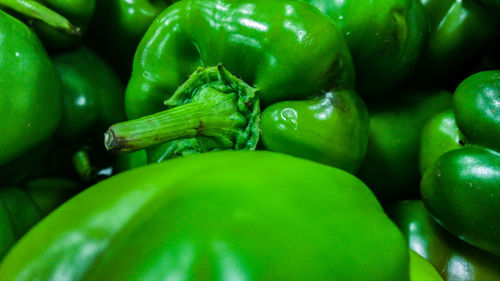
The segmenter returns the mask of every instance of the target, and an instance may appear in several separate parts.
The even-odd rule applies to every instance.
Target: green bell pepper
[[[101,167],[111,166],[114,160],[112,156],[106,153],[102,146],[102,133],[109,125],[126,119],[123,102],[124,98],[124,87],[119,77],[109,65],[87,47],[82,47],[53,57],[53,62],[62,80],[64,105],[63,116],[55,135],[51,153],[45,159],[45,164],[36,171],[35,176],[57,176],[74,177],[88,184],[94,182]]]
[[[53,138],[49,152],[41,156],[42,161],[35,162],[34,167],[30,173],[30,177],[69,177],[90,185],[100,178],[99,174],[102,170],[112,166],[115,157],[106,153],[102,145],[102,131],[109,125],[126,119],[123,105],[124,87],[119,77],[109,65],[88,48],[82,46],[68,52],[55,56],[52,60],[62,80],[62,91],[64,104],[62,118]],[[19,165],[8,169],[12,173]]]
[[[339,169],[278,153],[263,151],[223,151],[188,156],[126,172],[101,182],[79,194],[52,213],[24,237],[8,255],[0,266],[0,279],[17,280],[41,279],[88,280],[168,280],[172,278],[187,280],[229,280],[240,279],[271,280],[409,280],[408,249],[401,233],[388,217],[369,189],[355,177]]]
[[[388,201],[415,198],[419,195],[419,185],[420,176],[418,172],[419,138],[422,127],[433,115],[451,106],[453,96],[445,90],[413,90],[401,93],[400,97],[387,101],[368,104],[370,115],[370,127],[367,154],[358,172],[358,176],[372,189],[379,199]]]
[[[38,153],[55,131],[60,121],[63,107],[61,92],[61,81],[57,72],[37,37],[27,26],[4,12],[0,10],[0,89],[2,89],[0,96],[0,143],[0,171],[9,167],[19,167],[25,165],[15,161],[19,161],[29,164],[32,153]],[[11,182],[11,178],[1,177],[0,182]]]
[[[23,189],[11,187],[4,187],[0,189],[0,261],[5,254],[16,242],[24,234],[47,214],[79,190],[79,186],[75,183],[69,180],[61,178],[44,178],[30,181],[25,184]]]
[[[389,207],[388,213],[394,221],[400,228],[408,242],[408,246],[431,263],[437,270],[445,280],[500,280],[500,257],[491,254],[468,244],[462,241],[442,228],[432,217],[426,209],[422,201],[401,201]]]
[[[105,58],[109,60],[122,77],[128,81],[131,73],[133,57],[139,43],[148,28],[156,17],[175,0],[161,0],[157,1],[145,0],[96,0],[96,12],[92,20],[88,34],[87,42],[95,49],[99,51]]]
[[[11,247],[15,244],[17,240],[42,218],[41,211],[31,197],[23,191],[17,188],[2,188],[0,191],[0,241],[0,260],[4,256]]]
[[[426,12],[429,24],[429,35],[417,67],[417,73],[413,75],[421,77],[415,80],[420,86],[422,83],[443,85],[444,80],[454,79],[464,71],[466,67],[470,66],[489,45],[494,43],[495,34],[498,34],[500,23],[499,17],[489,9],[478,3],[478,0],[421,0]],[[454,83],[452,87],[457,86]]]
[[[419,159],[419,171],[422,176],[428,168],[435,162],[437,161],[442,154],[451,150],[462,147],[465,143],[459,129],[456,124],[455,116],[451,108],[433,116],[425,125],[421,132],[420,138]]]
[[[391,89],[405,80],[415,67],[426,38],[426,24],[427,20],[422,6],[418,0],[388,0],[384,1],[362,0],[345,0],[341,1],[329,0],[302,0],[313,5],[331,17],[345,36],[348,45],[352,55],[356,71],[356,88],[362,97],[377,97],[389,94]]]
[[[125,111],[123,102],[124,98],[124,87],[119,77],[111,67],[91,50],[85,47],[81,47],[77,49],[54,57],[53,62],[62,80],[63,87],[64,107],[63,116],[56,133],[58,139],[66,141],[69,140],[74,141],[93,134],[97,134],[101,135],[103,130],[112,124],[125,120]]]
[[[368,118],[365,105],[354,90],[354,71],[347,45],[331,20],[312,6],[298,1],[218,1],[199,0],[177,2],[165,10],[153,23],[139,45],[134,61],[134,69],[126,91],[125,107],[129,118],[145,117],[112,126],[106,135],[106,145],[110,150],[129,151],[157,145],[148,149],[148,162],[156,162],[179,155],[223,149],[255,149],[262,129],[262,143],[264,148],[311,159],[354,172],[364,157],[367,142]]]
[[[64,202],[76,194],[82,189],[81,185],[71,179],[54,177],[50,178],[39,178],[30,180],[22,184],[21,187],[35,202],[41,211],[42,215],[47,215]]]
[[[500,190],[498,186],[500,179],[500,113],[500,70],[481,72],[473,75],[464,80],[457,88],[453,97],[453,108],[457,126],[463,139],[463,146],[445,153],[430,167],[425,172],[421,182],[421,192],[424,203],[440,224],[449,231],[470,244],[500,256],[500,203]]]

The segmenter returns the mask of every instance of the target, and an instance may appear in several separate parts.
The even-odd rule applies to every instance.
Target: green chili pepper
[[[442,228],[430,215],[421,201],[403,201],[397,203],[389,208],[389,214],[404,234],[408,242],[408,246],[431,263],[437,270],[445,280],[500,280],[500,257],[491,254],[468,244],[455,237]]]
[[[413,70],[425,41],[426,37],[426,19],[424,11],[418,0],[388,0],[384,1],[362,0],[345,0],[341,1],[329,0],[302,0],[310,3],[331,17],[345,36],[348,45],[352,55],[356,71],[356,88],[362,97],[371,97],[388,95],[390,90],[405,80]]]
[[[498,186],[500,179],[500,108],[500,70],[481,72],[473,75],[464,80],[457,88],[453,97],[453,108],[457,126],[463,139],[464,146],[447,152],[440,156],[438,160],[427,169],[421,181],[421,191],[424,203],[440,224],[449,231],[470,244],[500,256],[500,221],[498,217],[500,210],[500,190]]]
[[[61,81],[46,52],[33,32],[24,24],[0,10],[0,89],[2,89],[0,96],[0,143],[0,171],[8,166],[15,167],[25,166],[19,162],[29,163],[29,159],[33,154],[40,153],[37,148],[41,149],[55,131],[61,118],[62,110]],[[1,177],[0,182],[9,182],[13,179]]]
[[[343,37],[337,30],[331,19],[306,3],[291,1],[218,1],[199,0],[177,2],[169,7],[155,20],[142,40],[135,57],[133,73],[127,88],[125,104],[128,117],[132,119],[151,114],[143,118],[112,126],[107,134],[106,144],[109,150],[128,151],[159,145],[148,150],[149,161],[154,162],[180,155],[222,149],[254,149],[258,143],[261,123],[263,144],[265,148],[315,160],[354,172],[360,164],[366,150],[368,121],[365,105],[354,91],[354,77],[352,61]],[[265,111],[260,114],[260,105]]]
[[[188,156],[126,172],[104,181],[84,191],[60,207],[23,238],[4,260],[0,267],[0,279],[47,280],[58,278],[66,280],[167,280],[174,277],[186,280],[225,280],[244,279],[267,280],[336,280],[340,279],[363,280],[409,280],[407,244],[397,228],[388,218],[370,190],[355,177],[339,169],[282,154],[270,152],[226,151]]]
[[[419,182],[420,176],[418,172],[419,138],[422,127],[433,115],[451,106],[453,96],[445,90],[414,90],[401,93],[399,97],[392,100],[369,104],[370,120],[370,128],[367,155],[357,174],[374,192],[380,199],[385,200],[416,198],[419,194]]]

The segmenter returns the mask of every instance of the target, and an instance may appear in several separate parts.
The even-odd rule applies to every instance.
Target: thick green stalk
[[[128,152],[175,140],[186,140],[181,146],[184,151],[205,151],[213,149],[255,149],[259,138],[259,121],[260,115],[259,100],[255,95],[256,90],[231,74],[221,65],[197,70],[176,92],[170,99],[165,102],[170,109],[134,120],[123,122],[111,126],[105,135],[105,145],[108,150],[115,152]]]

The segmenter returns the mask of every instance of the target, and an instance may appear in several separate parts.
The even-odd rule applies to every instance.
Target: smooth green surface
[[[471,244],[492,253],[500,256],[500,221],[499,217],[500,209],[500,191],[499,187],[500,179],[500,154],[482,147],[468,145],[468,146],[450,151],[442,155],[425,173],[421,182],[421,188],[422,198],[427,208],[447,230]]]
[[[42,218],[40,209],[29,195],[25,192],[17,188],[10,187],[12,188],[4,188],[0,189],[0,196],[2,203],[6,206],[8,210],[11,215],[10,219],[12,223],[13,231],[16,237],[19,238],[25,233],[38,221]]]
[[[446,152],[460,147],[465,144],[458,128],[456,125],[456,121],[452,109],[449,109],[437,114],[427,122],[421,132],[420,139],[419,162],[419,170],[421,175],[425,174],[426,169],[432,165],[440,156]]]
[[[330,92],[321,97],[302,101],[287,101],[274,104],[264,110],[261,123],[262,133],[262,143],[266,149],[305,158],[342,169],[354,174],[358,169],[365,156],[368,140],[368,133],[369,119],[366,106],[354,91],[342,91],[340,92]]]
[[[390,90],[406,79],[413,69],[416,63],[426,38],[426,19],[423,7],[418,0],[345,0],[341,1],[331,0],[302,0],[310,3],[332,18],[344,35],[354,60],[356,72],[356,88],[362,97],[388,96]]]
[[[20,237],[43,217],[39,208],[28,194],[17,188],[9,187],[0,189],[0,235],[2,242],[0,242],[0,261],[6,253],[16,242]]]
[[[423,126],[433,115],[451,106],[452,95],[444,90],[415,90],[402,93],[399,97],[389,101],[375,103],[367,106],[370,113],[370,127],[367,154],[365,159],[359,170],[358,175],[375,193],[380,199],[389,200],[418,197],[418,185],[420,177],[418,172],[419,138]]]
[[[385,214],[370,190],[356,178],[341,170],[286,155],[271,152],[225,151],[188,156],[126,172],[99,183],[76,196],[54,212],[23,238],[0,266],[0,279],[19,280],[33,279],[96,280],[156,280],[174,278],[182,280],[225,280],[244,279],[267,280],[409,280],[408,251],[401,233]]]
[[[480,72],[470,76],[461,83],[456,90],[453,99],[453,107],[456,117],[456,123],[468,143],[484,146],[500,152],[500,70],[493,70]]]
[[[77,192],[79,189],[77,184],[69,180],[61,178],[46,178],[32,180],[25,183],[23,189],[12,187],[1,187],[0,193],[0,261],[11,247],[31,228],[52,210]]]
[[[426,281],[437,280],[435,281],[443,280],[434,267],[427,261],[421,256],[414,251],[410,249],[410,281]]]
[[[64,140],[69,140],[73,141],[83,138],[92,134],[97,133],[101,136],[106,128],[112,124],[121,121],[125,119],[124,104],[123,105],[124,93],[124,87],[120,79],[111,67],[92,51],[85,47],[79,48],[56,56],[52,59],[62,80],[63,87],[64,107],[64,111],[62,119],[57,131],[57,138]]]
[[[423,257],[433,265],[445,280],[500,280],[500,258],[482,250],[472,246],[462,241],[442,228],[430,215],[421,201],[401,201],[390,207],[388,213],[404,234],[408,242],[409,247]]]
[[[46,52],[33,32],[25,25],[2,11],[0,11],[0,87],[1,91],[0,96],[0,133],[0,165],[15,160],[46,140],[53,134],[60,120],[62,111],[61,81]]]
[[[0,241],[0,259],[4,256],[16,241],[16,237],[13,229],[9,211],[3,202],[0,205],[0,234],[2,238]]]
[[[453,110],[461,138],[463,147],[446,152],[425,172],[421,182],[421,192],[423,200],[429,210],[443,227],[470,244],[500,256],[500,220],[498,215],[500,211],[500,191],[499,187],[500,179],[500,114],[500,70],[493,70],[480,72],[472,75],[463,81],[457,88],[453,97]],[[439,127],[435,127],[434,135],[440,135]]]

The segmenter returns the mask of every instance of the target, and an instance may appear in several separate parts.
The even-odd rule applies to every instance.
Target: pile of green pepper
[[[500,2],[496,0],[179,0],[0,0],[0,199],[0,280],[500,280]]]

